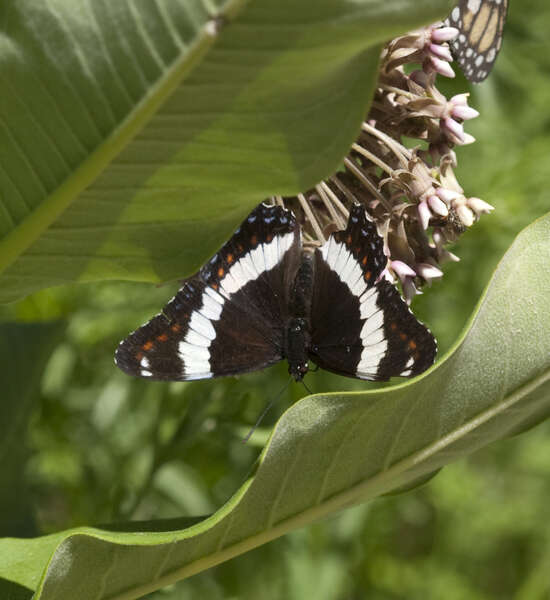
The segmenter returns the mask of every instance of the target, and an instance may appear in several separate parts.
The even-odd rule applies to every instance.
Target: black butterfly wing
[[[446,24],[457,28],[460,32],[458,38],[450,43],[451,51],[467,79],[474,83],[482,82],[488,75],[493,67],[501,47],[503,33],[508,7],[508,0],[461,0],[446,20]]]
[[[311,344],[310,357],[321,368],[351,377],[373,380],[386,380],[393,376],[413,377],[433,364],[436,352],[435,340],[429,330],[415,318],[393,284],[379,277],[388,262],[383,251],[383,239],[378,235],[374,223],[369,220],[363,207],[357,205],[352,208],[346,230],[335,233],[323,247],[315,252],[314,279],[311,310]]]
[[[116,352],[115,362],[125,373],[157,380],[190,380],[238,374],[260,369],[281,360],[290,291],[299,264],[301,248],[299,227],[292,213],[281,207],[260,204],[246,219],[232,237],[210,261],[204,265],[198,273],[185,281],[175,296],[160,313],[121,342]]]

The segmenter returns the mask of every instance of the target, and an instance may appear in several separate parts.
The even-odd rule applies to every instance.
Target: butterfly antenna
[[[312,390],[310,390],[308,386],[306,384],[304,380],[302,380],[301,383],[302,383],[306,390],[309,394],[313,394]]]
[[[250,430],[244,439],[242,440],[243,444],[247,443],[250,438],[270,409],[280,398],[283,393],[288,389],[289,385],[292,380],[291,376],[288,381],[278,394],[271,400],[269,402],[261,413],[253,427]]]

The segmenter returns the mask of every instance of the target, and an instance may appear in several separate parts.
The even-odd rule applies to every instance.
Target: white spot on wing
[[[223,304],[221,304],[215,300],[207,293],[203,293],[202,300],[203,305],[199,312],[206,318],[212,320],[217,320],[220,318],[223,306]]]
[[[184,341],[188,342],[189,344],[206,347],[209,347],[211,340],[205,337],[193,330],[189,329],[184,339]]]
[[[192,312],[191,318],[189,322],[189,328],[193,330],[209,340],[213,340],[216,336],[214,328],[210,320],[201,315],[198,311]]]
[[[242,282],[233,276],[234,269],[229,270],[221,281],[221,285],[225,293],[228,297],[233,293],[239,290],[242,286]]]
[[[256,279],[258,276],[258,272],[255,267],[250,255],[248,253],[238,261],[242,268],[244,274],[248,277],[247,281]]]
[[[184,374],[187,379],[207,378],[211,377],[210,365],[209,360],[202,360],[198,358],[195,359],[191,358],[184,361]]]
[[[334,265],[333,269],[340,277],[343,281],[342,275],[341,275],[343,271],[350,262],[350,254],[347,249],[343,244],[340,244],[340,250],[337,258]]]
[[[384,316],[382,309],[377,311],[377,312],[369,316],[365,322],[362,329],[361,334],[361,338],[366,341],[370,335],[370,334],[379,329],[383,326]],[[364,341],[363,345],[366,345]]]
[[[219,293],[209,286],[208,285],[205,289],[205,294],[207,295],[218,303],[223,306],[225,300]],[[204,301],[204,296],[203,298],[203,303]]]
[[[405,366],[404,370],[400,373],[400,376],[409,376],[412,372],[412,368],[414,364],[414,358],[412,357],[411,356]]]
[[[354,272],[356,268],[360,269],[360,268],[356,260],[350,252],[347,252],[348,256],[348,260],[342,270],[338,273],[341,280],[349,285],[350,280],[353,279],[355,282],[354,276]]]
[[[212,378],[213,374],[209,370],[201,372],[191,372],[187,373],[185,367],[184,370],[184,375],[187,380],[194,380]]]
[[[359,277],[351,289],[352,293],[357,297],[361,296],[366,289],[366,285],[363,278],[362,274],[361,272]]]
[[[365,293],[361,298],[360,311],[360,315],[362,319],[368,319],[378,311],[379,309],[376,302],[379,294],[375,293],[377,288],[373,287]]]
[[[387,350],[387,340],[383,339],[380,341],[366,345],[363,350],[361,356],[357,369],[358,373],[368,373],[375,375],[381,360],[385,357]],[[374,339],[374,334],[372,334],[369,339]],[[383,332],[379,329],[378,333]]]
[[[178,350],[180,357],[184,363],[190,360],[197,359],[209,361],[210,353],[207,347],[195,345],[190,343],[186,341],[181,341],[178,346]]]
[[[331,236],[328,243],[324,244],[322,248],[322,253],[326,261],[330,268],[334,270],[336,263],[343,248],[343,245],[336,242],[332,236]]]
[[[278,262],[277,242],[273,239],[271,242],[263,244],[263,249],[265,260],[265,266],[267,271],[271,270]]]
[[[383,329],[377,329],[369,334],[368,336],[362,339],[363,344],[365,347],[377,344],[383,340],[384,340],[384,333]]]
[[[265,270],[265,259],[262,246],[260,243],[254,250],[252,250],[249,254],[251,260],[258,275],[261,275]]]
[[[152,372],[150,370],[150,362],[148,358],[144,356],[141,360],[140,363],[141,370],[140,371],[140,375],[146,377],[150,377],[152,376]]]

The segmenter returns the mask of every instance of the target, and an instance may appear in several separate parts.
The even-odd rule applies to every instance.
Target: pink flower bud
[[[455,39],[459,34],[459,29],[452,27],[441,27],[432,30],[431,37],[433,41],[438,43],[447,42]]]
[[[426,263],[420,263],[415,265],[417,273],[423,278],[427,281],[432,279],[439,278],[443,276],[443,272],[436,267],[430,264]]]
[[[421,295],[423,293],[417,289],[412,279],[407,279],[402,282],[403,293],[406,301],[409,306],[412,300],[416,294]]]
[[[460,262],[460,258],[451,252],[443,248],[441,248],[439,252],[439,262],[441,263],[449,261],[454,262]]]
[[[453,58],[449,49],[448,46],[443,46],[436,44],[429,44],[429,50],[434,56],[446,61],[451,62]]]
[[[473,108],[465,105],[454,105],[451,111],[452,117],[461,119],[463,120],[467,120],[475,118],[479,116],[479,112]]]
[[[438,73],[444,76],[451,78],[455,78],[455,73],[450,65],[447,61],[440,59],[434,56],[429,56],[429,63],[430,67]]]
[[[391,267],[394,272],[399,278],[402,282],[408,277],[415,277],[416,273],[410,266],[403,262],[398,260],[393,260],[395,261],[391,261]]]
[[[468,103],[469,93],[463,93],[453,96],[449,101],[449,102],[456,106],[459,105],[467,105]]]
[[[449,211],[446,204],[436,195],[433,195],[428,198],[428,202],[429,206],[433,212],[439,215],[444,217],[448,216]]]
[[[470,227],[474,222],[475,218],[473,212],[464,204],[460,204],[456,209],[456,213],[462,222],[466,227]]]
[[[490,213],[494,208],[493,206],[482,200],[476,197],[472,197],[467,199],[467,205],[478,215],[485,213]]]
[[[426,201],[423,201],[418,204],[418,213],[419,219],[423,229],[426,230],[428,227],[430,219],[432,215],[430,210]]]
[[[445,128],[452,137],[459,141],[459,143],[463,143],[465,135],[463,125],[451,118],[448,117],[443,120],[443,124]]]
[[[445,203],[450,204],[454,200],[455,200],[463,194],[456,191],[448,189],[443,187],[436,188],[436,195],[444,201]]]

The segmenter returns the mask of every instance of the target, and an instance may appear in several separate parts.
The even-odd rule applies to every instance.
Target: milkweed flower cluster
[[[475,139],[464,130],[464,123],[478,116],[477,111],[468,105],[468,93],[459,94],[447,99],[436,87],[437,76],[454,77],[449,42],[456,38],[459,30],[439,24],[416,31],[393,40],[383,49],[379,78],[370,111],[362,125],[361,132],[338,172],[305,193],[292,198],[275,197],[274,201],[287,205],[303,218],[305,244],[317,245],[324,242],[331,232],[345,227],[348,212],[346,207],[352,202],[361,202],[376,223],[379,233],[384,239],[388,261],[387,276],[400,281],[406,299],[410,302],[423,286],[442,276],[441,264],[448,260],[460,260],[446,248],[483,215],[494,208],[479,198],[466,196],[454,173],[457,163],[454,147],[473,143]]]

